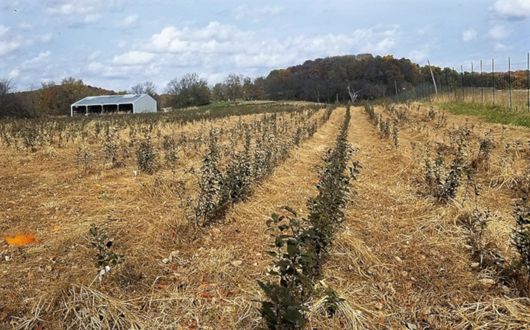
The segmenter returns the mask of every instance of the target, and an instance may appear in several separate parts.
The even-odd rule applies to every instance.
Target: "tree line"
[[[14,93],[12,83],[7,80],[0,80],[0,116],[68,115],[71,104],[84,97],[92,95],[135,93],[147,93],[157,100],[160,108],[181,108],[204,105],[214,102],[233,102],[239,100],[299,100],[321,102],[348,101],[350,97],[348,90],[354,91],[360,100],[366,100],[410,94],[418,86],[432,86],[431,69],[439,87],[452,88],[463,86],[475,86],[505,88],[509,80],[506,73],[497,73],[496,83],[489,74],[482,75],[475,73],[461,73],[449,68],[421,66],[405,58],[397,59],[392,56],[375,56],[368,54],[330,57],[307,61],[303,64],[271,71],[267,76],[254,79],[236,74],[230,74],[221,82],[210,85],[207,80],[194,73],[187,74],[170,82],[160,96],[155,86],[151,81],[135,85],[128,91],[116,92],[86,85],[80,80],[73,78],[65,78],[58,84],[52,82],[43,84],[39,90],[28,92]],[[515,72],[509,77],[514,88],[521,88],[527,85],[525,72]]]

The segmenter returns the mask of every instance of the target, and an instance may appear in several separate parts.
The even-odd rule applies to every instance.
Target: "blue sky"
[[[469,67],[472,61],[477,66],[480,59],[487,59],[486,71],[493,56],[497,59],[499,69],[506,68],[507,57],[511,56],[515,66],[526,67],[526,54],[530,49],[530,0],[473,0],[461,1],[391,0],[351,1],[339,0],[287,1],[151,0],[0,0],[0,78],[10,78],[18,90],[38,88],[43,81],[59,81],[66,76],[78,77],[89,84],[119,90],[126,90],[138,82],[153,81],[162,93],[170,79],[181,77],[185,72],[197,72],[211,83],[220,81],[230,73],[240,73],[254,77],[267,74],[270,70],[300,63],[308,59],[336,55],[368,53],[406,57],[424,65],[428,58],[432,64],[458,68],[463,64]]]

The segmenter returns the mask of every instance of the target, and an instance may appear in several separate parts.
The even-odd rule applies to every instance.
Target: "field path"
[[[430,200],[418,194],[417,173],[414,169],[416,161],[404,151],[409,147],[395,149],[389,140],[381,139],[361,108],[353,108],[349,137],[350,142],[359,152],[353,157],[360,162],[362,168],[359,180],[354,183],[356,193],[347,211],[347,218],[344,231],[338,235],[327,268],[326,281],[344,297],[353,308],[360,311],[364,318],[364,327],[402,329],[414,324],[419,330],[425,326],[441,328],[450,324],[451,306],[458,306],[465,302],[474,301],[473,288],[467,287],[471,283],[477,283],[470,270],[468,257],[458,228],[454,223],[450,207],[439,207]],[[404,133],[402,143],[410,143]]]
[[[171,273],[169,284],[179,283],[185,288],[171,294],[170,299],[175,299],[174,312],[185,316],[183,322],[191,322],[190,326],[201,328],[233,328],[257,328],[261,319],[256,309],[260,306],[256,302],[262,295],[256,280],[266,278],[267,267],[272,263],[267,254],[272,239],[266,231],[266,220],[283,206],[287,205],[299,211],[305,211],[308,198],[317,194],[315,186],[318,179],[317,165],[321,164],[325,151],[333,146],[340,126],[344,118],[345,110],[333,111],[330,120],[319,129],[313,137],[291,152],[287,160],[274,171],[273,175],[258,186],[249,200],[236,204],[227,214],[225,222],[208,229],[200,240],[184,247],[185,251],[179,251],[177,261],[166,265]]]

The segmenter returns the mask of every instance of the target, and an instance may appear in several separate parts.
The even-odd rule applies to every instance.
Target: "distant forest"
[[[212,86],[204,79],[193,73],[171,81],[160,96],[152,82],[145,82],[132,87],[129,93],[148,93],[158,100],[160,108],[170,107],[181,108],[208,104],[212,102],[246,100],[299,100],[319,102],[345,102],[349,100],[348,88],[358,93],[359,100],[369,100],[411,94],[420,86],[425,90],[432,90],[432,79],[429,67],[416,64],[405,58],[397,59],[392,56],[373,56],[369,54],[338,56],[307,61],[303,64],[270,72],[267,76],[254,79],[234,74],[230,75],[222,82]],[[68,115],[70,110],[70,104],[86,96],[123,93],[90,86],[75,78],[66,78],[58,84],[53,82],[42,84],[40,89],[33,91],[13,93],[10,80],[0,80],[0,116],[9,116],[26,117],[44,115]],[[452,69],[432,66],[432,70],[439,87],[444,89],[465,86],[493,87],[492,76],[466,72],[462,74]],[[513,88],[526,88],[527,80],[526,72],[514,72],[511,77]],[[507,73],[498,73],[496,88],[506,88],[508,83]]]

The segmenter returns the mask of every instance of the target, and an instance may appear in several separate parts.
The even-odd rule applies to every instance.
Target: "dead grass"
[[[74,149],[47,148],[34,154],[0,149],[0,211],[2,236],[30,233],[36,235],[37,243],[19,247],[0,245],[0,328],[32,329],[41,325],[51,328],[178,329],[253,329],[263,327],[258,309],[261,293],[255,281],[265,279],[270,260],[266,253],[270,241],[264,221],[284,204],[304,213],[308,197],[314,196],[321,156],[334,142],[345,111],[339,109],[314,136],[292,151],[286,162],[276,168],[273,175],[256,188],[252,196],[229,211],[224,221],[207,229],[197,229],[187,225],[186,194],[194,188],[194,174],[190,169],[199,163],[201,150],[182,150],[175,171],[163,170],[152,176],[134,174],[131,167],[108,170],[99,166],[84,174],[73,165]],[[444,206],[422,193],[423,158],[427,150],[438,143],[450,146],[454,128],[473,127],[473,142],[491,130],[495,145],[487,170],[482,168],[475,180],[482,188],[478,208],[492,210],[492,218],[485,235],[486,242],[494,245],[509,263],[515,256],[509,242],[513,225],[512,206],[519,193],[512,187],[525,178],[528,162],[526,146],[515,141],[530,141],[530,132],[526,129],[479,122],[475,119],[448,115],[446,126],[437,127],[436,122],[426,120],[425,107],[414,104],[409,111],[410,120],[400,126],[400,148],[394,148],[389,141],[381,139],[360,108],[353,109],[348,141],[359,150],[355,157],[362,166],[361,175],[353,187],[356,192],[346,210],[346,220],[331,249],[320,288],[331,287],[343,299],[334,317],[327,317],[323,293],[310,303],[309,327],[324,329],[525,329],[530,323],[530,301],[500,281],[493,269],[475,269],[466,242],[466,232],[457,219],[477,207],[468,187],[464,186],[455,200]],[[86,235],[92,222],[106,229],[115,240],[114,250],[126,256],[125,262],[110,273],[106,281],[91,284],[96,276],[93,257]],[[240,118],[234,117],[212,122],[200,122],[176,128],[165,127],[164,132],[182,131],[192,135],[211,126],[233,127]]]

